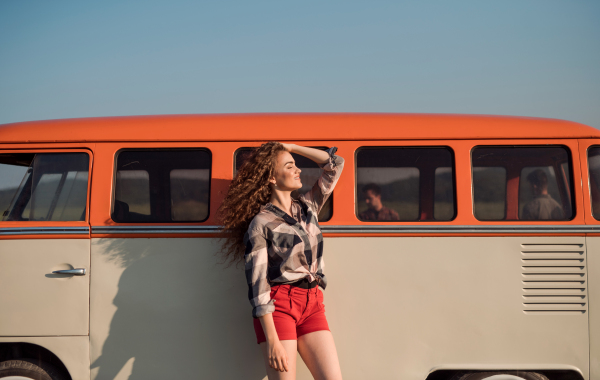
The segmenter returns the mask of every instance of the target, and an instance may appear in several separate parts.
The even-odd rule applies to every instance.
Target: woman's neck
[[[270,202],[271,203],[279,208],[285,212],[289,215],[292,216],[291,206],[292,202],[291,191],[284,191],[274,190],[271,195]]]

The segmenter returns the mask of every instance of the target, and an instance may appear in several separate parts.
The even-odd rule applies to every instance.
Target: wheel
[[[66,380],[66,378],[54,368],[48,364],[31,359],[21,359],[19,360],[11,360],[0,362],[0,379],[9,380],[28,380],[32,379],[37,380]]]
[[[539,380],[549,380],[546,376],[535,372],[517,371],[496,371],[492,372],[490,371],[488,372],[477,372],[465,373],[454,376],[451,380],[481,380],[485,379],[494,380]]]

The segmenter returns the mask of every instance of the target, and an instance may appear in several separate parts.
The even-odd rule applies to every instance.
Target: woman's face
[[[287,150],[279,153],[275,168],[275,172],[271,182],[275,187],[275,189],[282,191],[293,191],[301,188],[302,184],[300,178],[300,169],[296,167],[295,162],[291,154]]]

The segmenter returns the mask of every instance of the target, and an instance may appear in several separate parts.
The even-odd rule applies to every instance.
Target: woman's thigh
[[[288,358],[288,372],[280,372],[270,367],[269,362],[266,342],[260,343],[260,345],[263,355],[265,366],[267,371],[267,375],[269,380],[296,380],[296,370],[297,344],[297,340],[281,340],[280,342],[286,351]]]
[[[341,380],[342,378],[337,352],[331,331],[323,330],[317,331],[303,335],[298,338],[297,348],[303,360],[313,376],[315,380]]]

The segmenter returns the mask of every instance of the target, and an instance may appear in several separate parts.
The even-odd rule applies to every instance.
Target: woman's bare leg
[[[268,378],[270,380],[296,380],[296,371],[297,345],[297,340],[281,340],[280,342],[286,351],[288,358],[288,372],[280,372],[269,366],[269,361],[266,342],[261,343],[260,345],[263,355]]]
[[[325,330],[309,333],[298,338],[298,350],[303,360],[313,376],[315,380],[341,380],[342,376],[337,353],[333,337],[330,331]]]

